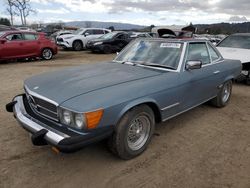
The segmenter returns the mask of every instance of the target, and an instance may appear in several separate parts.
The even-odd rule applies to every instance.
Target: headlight
[[[104,43],[102,42],[97,42],[92,45],[100,45]]]
[[[62,117],[63,122],[67,125],[70,125],[72,121],[72,113],[71,112],[67,110],[63,110]]]
[[[62,107],[60,110],[60,122],[68,126],[78,129],[95,129],[98,125],[102,117],[103,113],[103,109],[99,109],[94,111],[83,113],[78,113],[63,109]]]
[[[74,122],[76,126],[76,128],[81,129],[83,129],[85,125],[86,119],[85,121],[85,116],[82,114],[75,114],[75,119],[74,117],[75,122]]]

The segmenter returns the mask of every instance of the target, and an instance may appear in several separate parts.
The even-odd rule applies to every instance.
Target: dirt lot
[[[157,125],[156,132],[160,134],[154,137],[146,152],[134,160],[124,161],[115,157],[107,150],[104,142],[92,145],[72,154],[54,154],[49,146],[43,147],[36,147],[31,144],[28,133],[19,126],[11,114],[5,112],[5,104],[11,100],[13,96],[21,92],[23,80],[38,73],[59,69],[63,67],[74,66],[86,63],[92,63],[112,59],[114,55],[93,55],[86,52],[60,52],[56,59],[46,62],[12,63],[0,65],[0,78],[1,82],[0,105],[0,187],[24,187],[28,188],[39,187],[117,187],[175,187],[180,188],[187,187],[208,188],[215,187],[222,188],[227,187],[250,188],[250,87],[239,84],[234,84],[231,102],[228,106],[222,109],[217,109],[207,105],[203,105],[162,124]]]

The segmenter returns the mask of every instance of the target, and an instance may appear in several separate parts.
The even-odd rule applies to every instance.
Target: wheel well
[[[75,40],[74,40],[72,44],[74,45],[75,42],[80,42],[84,48],[83,43],[81,40],[77,39]]]
[[[41,53],[42,53],[44,49],[50,49],[51,50],[53,55],[54,55],[54,50],[52,48],[48,47],[44,47],[43,49],[42,47]]]
[[[155,103],[149,102],[147,103],[143,103],[146,105],[150,107],[154,113],[156,123],[160,123],[161,121],[162,120],[160,111],[158,107]]]
[[[249,71],[250,69],[250,62],[246,63],[243,63],[242,66],[242,70],[244,70]]]
[[[154,114],[155,120],[156,123],[160,123],[162,120],[161,114],[159,109],[157,105],[155,103],[151,102],[144,102],[146,103],[141,103],[134,106],[132,106],[128,109],[125,111],[124,112],[120,118],[119,119],[127,112],[134,108],[138,106],[145,105],[147,105],[152,110]]]

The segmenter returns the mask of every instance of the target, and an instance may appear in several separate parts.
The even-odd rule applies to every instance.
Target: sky
[[[28,17],[28,23],[43,23],[77,21],[100,21],[130,23],[140,25],[185,25],[191,22],[194,24],[206,24],[224,22],[237,22],[250,21],[250,0],[184,0],[111,0],[30,0],[32,8],[36,10],[36,13]],[[0,0],[0,17],[7,17],[5,0]],[[20,24],[20,18],[16,17],[13,24]]]

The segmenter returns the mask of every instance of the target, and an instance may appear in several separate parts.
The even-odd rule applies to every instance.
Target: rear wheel
[[[232,91],[232,81],[230,80],[226,82],[225,82],[221,88],[217,95],[217,97],[216,97],[211,101],[214,106],[219,107],[223,107],[227,105],[230,100]]]
[[[248,73],[246,77],[246,84],[249,85],[250,85],[250,71],[248,71]]]
[[[74,41],[73,44],[73,49],[76,51],[81,51],[83,49],[83,45],[81,41]]]
[[[47,60],[48,60],[52,59],[53,55],[53,53],[51,49],[47,48],[46,48],[42,50],[42,59]]]
[[[134,108],[130,110],[124,115],[116,126],[114,133],[110,139],[109,144],[111,151],[123,159],[130,159],[135,157],[141,154],[147,147],[152,137],[155,127],[155,123],[154,114],[150,107],[146,105],[142,105]]]

